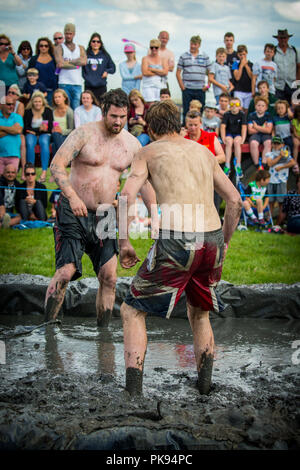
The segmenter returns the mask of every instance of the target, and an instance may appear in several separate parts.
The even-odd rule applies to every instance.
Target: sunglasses
[[[41,47],[45,48],[49,48],[49,45],[47,44],[40,44],[39,46],[41,49]]]
[[[240,107],[240,103],[230,103],[230,107],[235,107],[233,106],[237,107]]]
[[[14,95],[18,96],[18,93],[12,91],[8,91],[8,95]]]
[[[33,176],[37,173],[33,172],[27,173],[26,171],[25,176]]]
[[[1,46],[7,46],[10,44],[6,42],[6,43],[1,42],[0,45]]]
[[[93,40],[90,42],[95,43],[100,43],[100,40]]]
[[[150,49],[159,49],[159,47],[157,46],[151,46]]]
[[[59,36],[61,37],[54,37],[54,41],[63,39],[63,36]]]
[[[15,104],[13,103],[6,103],[6,106],[15,106]]]
[[[30,47],[25,46],[23,47],[22,48],[21,50],[30,50]]]

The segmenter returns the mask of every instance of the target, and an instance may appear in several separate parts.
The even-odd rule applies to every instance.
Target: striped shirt
[[[200,53],[194,57],[190,52],[186,52],[181,55],[178,62],[177,67],[182,70],[182,79],[185,87],[189,89],[199,89],[205,87],[205,80],[206,74],[209,68],[212,64],[211,60],[206,53]]]

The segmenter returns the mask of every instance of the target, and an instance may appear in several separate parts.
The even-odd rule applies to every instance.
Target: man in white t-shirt
[[[159,50],[159,54],[162,58],[166,58],[168,62],[169,72],[171,72],[174,70],[175,62],[175,57],[173,52],[166,47],[169,40],[169,33],[166,31],[161,31],[158,36],[159,41],[160,39],[161,45]],[[166,77],[162,77],[163,87],[161,88],[170,88],[168,87],[168,83],[167,81],[168,75],[164,76]]]
[[[75,25],[70,23],[65,25],[64,30],[65,42],[55,47],[54,53],[57,66],[60,70],[59,72],[58,87],[65,90],[69,97],[71,106],[73,110],[80,105],[80,97],[82,89],[82,66],[86,65],[87,61],[86,53],[84,47],[76,44],[73,41],[75,34]]]

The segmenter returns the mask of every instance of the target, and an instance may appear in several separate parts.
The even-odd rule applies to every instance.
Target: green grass
[[[222,279],[235,284],[285,283],[290,284],[300,281],[300,237],[291,237],[287,235],[283,235],[249,232],[235,232],[230,245],[224,265]],[[11,273],[16,274],[27,273],[51,277],[55,271],[54,243],[52,229],[44,228],[20,231],[16,230],[0,230],[0,273]],[[131,241],[140,259],[144,259],[152,242],[152,240],[138,239]],[[91,262],[85,254],[83,260],[83,277],[95,277]],[[141,263],[129,270],[125,270],[118,264],[118,276],[133,276],[136,272]]]

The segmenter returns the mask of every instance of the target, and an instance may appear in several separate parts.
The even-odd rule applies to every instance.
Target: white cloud
[[[58,13],[50,11],[46,12],[40,14],[41,18],[50,18],[58,16]]]
[[[300,3],[299,1],[297,2],[275,2],[274,5],[275,10],[282,16],[292,21],[300,21]]]

